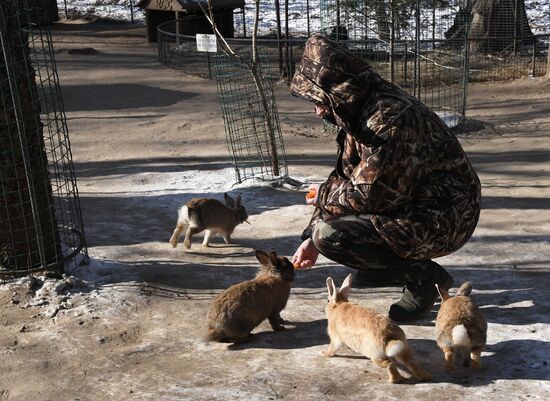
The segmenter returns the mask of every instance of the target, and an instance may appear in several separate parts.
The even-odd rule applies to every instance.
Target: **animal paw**
[[[320,355],[322,355],[324,357],[332,357],[333,355],[333,353],[328,350],[329,349],[322,351],[321,350]]]

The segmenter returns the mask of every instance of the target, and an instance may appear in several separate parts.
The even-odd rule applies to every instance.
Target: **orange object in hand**
[[[316,197],[317,193],[316,189],[312,187],[306,195],[306,199],[312,199]]]

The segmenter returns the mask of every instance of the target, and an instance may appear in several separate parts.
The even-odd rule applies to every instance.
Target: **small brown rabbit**
[[[248,217],[245,207],[241,203],[241,196],[237,196],[235,200],[226,193],[224,193],[225,205],[216,199],[198,198],[192,199],[179,209],[177,224],[169,241],[174,249],[177,245],[181,232],[187,227],[185,234],[184,246],[188,249],[191,247],[192,236],[206,230],[203,242],[203,246],[208,247],[211,236],[220,233],[228,245],[231,239],[231,235],[237,225],[247,221]]]
[[[345,279],[339,292],[336,288],[332,278],[328,277],[326,282],[328,290],[328,303],[325,310],[328,321],[328,333],[331,341],[328,349],[320,354],[327,357],[332,357],[342,344],[369,358],[380,367],[386,368],[389,376],[388,382],[397,383],[403,380],[393,360],[400,362],[406,366],[417,380],[422,381],[429,380],[431,375],[413,361],[413,352],[402,329],[390,319],[368,308],[359,306],[348,302],[348,297],[351,287],[352,276],[350,273]]]
[[[216,297],[207,313],[208,327],[206,339],[212,341],[222,341],[240,343],[247,341],[252,330],[267,318],[274,331],[279,331],[284,329],[280,312],[285,308],[294,278],[294,265],[285,257],[278,257],[275,251],[271,251],[269,255],[262,251],[256,249],[255,254],[262,267],[255,278],[233,285]]]
[[[464,366],[470,366],[470,357],[472,367],[477,368],[481,367],[480,355],[486,343],[487,324],[479,309],[471,299],[470,294],[472,290],[472,286],[471,282],[465,282],[458,290],[456,296],[450,297],[445,291],[439,291],[442,301],[436,320],[435,330],[437,343],[445,355],[445,368],[449,371],[454,370],[454,355],[455,351],[462,352],[464,359]]]

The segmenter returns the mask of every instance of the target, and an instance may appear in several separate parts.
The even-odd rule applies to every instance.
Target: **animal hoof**
[[[177,246],[177,242],[171,241],[168,242],[171,244],[173,248],[176,248]]]

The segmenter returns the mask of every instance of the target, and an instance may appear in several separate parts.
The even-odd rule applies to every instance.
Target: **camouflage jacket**
[[[334,120],[340,128],[337,139],[339,150],[336,168],[319,188],[318,206],[302,238],[308,237],[314,224],[320,219],[335,215],[354,214],[369,215],[378,233],[395,253],[404,258],[415,259],[428,259],[448,254],[460,248],[472,235],[479,217],[480,181],[456,137],[439,117],[425,105],[396,86],[384,80],[363,60],[320,35],[314,35],[306,43],[303,57],[291,82],[291,94],[332,107]]]

